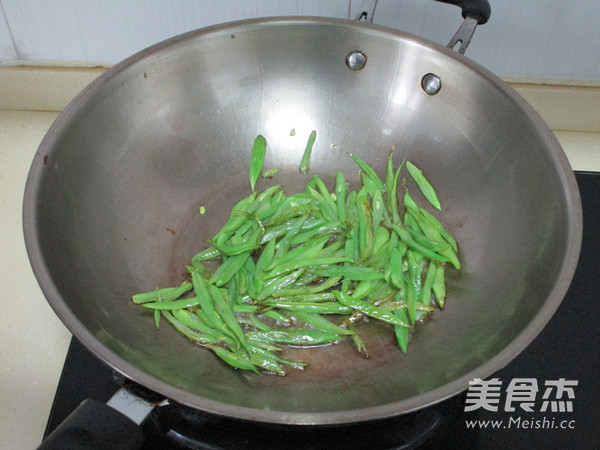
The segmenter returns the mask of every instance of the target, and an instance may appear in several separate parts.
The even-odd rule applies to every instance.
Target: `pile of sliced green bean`
[[[189,278],[182,285],[134,295],[133,302],[153,310],[157,329],[162,316],[185,336],[210,349],[225,362],[238,369],[284,374],[284,366],[303,368],[303,363],[283,359],[279,355],[283,346],[316,346],[351,339],[360,354],[368,357],[368,351],[360,334],[360,322],[368,318],[389,324],[402,351],[406,352],[411,330],[423,316],[438,307],[443,309],[446,295],[445,270],[447,263],[460,270],[456,241],[433,215],[417,205],[409,193],[402,173],[405,169],[429,203],[439,211],[441,207],[434,189],[415,165],[407,161],[394,168],[393,156],[390,152],[384,181],[365,162],[353,155],[349,156],[359,165],[362,182],[361,189],[349,191],[344,175],[339,171],[333,190],[329,190],[321,178],[313,175],[303,192],[287,195],[280,186],[273,186],[259,193],[256,189],[266,152],[267,141],[261,135],[255,140],[251,155],[250,176],[251,194],[237,203],[224,226],[210,241],[210,247],[194,256],[187,267]],[[211,259],[221,263],[211,272],[205,263]],[[303,159],[302,172],[308,171],[308,162]]]

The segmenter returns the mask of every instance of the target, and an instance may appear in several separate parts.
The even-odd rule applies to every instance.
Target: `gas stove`
[[[389,419],[351,425],[322,427],[306,427],[260,424],[235,420],[193,410],[173,402],[154,410],[143,426],[145,437],[144,449],[172,449],[189,448],[212,449],[256,449],[275,448],[298,449],[438,449],[443,448],[480,449],[528,448],[561,449],[600,448],[600,434],[596,431],[600,420],[600,384],[598,380],[600,365],[600,271],[600,186],[600,173],[577,172],[576,176],[582,198],[584,226],[582,252],[571,287],[555,315],[537,338],[507,366],[479,384],[471,386],[468,391],[428,408]],[[125,381],[110,368],[90,354],[77,340],[72,339],[45,432],[46,436],[88,397],[105,403]]]

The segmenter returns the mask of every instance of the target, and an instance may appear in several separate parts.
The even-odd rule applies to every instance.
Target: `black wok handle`
[[[113,408],[104,403],[95,400],[87,399],[64,420],[44,441],[37,450],[61,450],[65,449],[80,450],[138,450],[142,448],[144,441],[144,436],[139,425]]]
[[[455,5],[461,7],[464,20],[460,28],[448,43],[447,47],[453,49],[459,44],[458,54],[464,54],[478,25],[485,24],[488,20],[491,14],[491,8],[488,0],[435,0],[439,2]]]
[[[435,1],[459,6],[462,10],[462,18],[472,17],[471,18],[477,19],[478,26],[484,24],[488,21],[491,14],[491,8],[489,2],[486,0],[437,0]]]

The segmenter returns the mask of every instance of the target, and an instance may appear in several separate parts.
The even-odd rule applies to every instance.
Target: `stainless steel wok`
[[[507,364],[539,333],[561,302],[575,269],[581,240],[581,210],[575,179],[559,143],[537,113],[503,81],[455,51],[403,32],[355,21],[295,17],[245,21],[202,29],[162,42],[118,64],[86,88],[57,119],[40,146],[31,167],[24,199],[24,232],[32,267],[49,302],[72,333],[98,357],[131,379],[175,401],[213,413],[257,421],[291,424],[342,424],[404,413],[439,401],[467,388],[469,380],[485,377]],[[305,353],[310,365],[304,372],[283,377],[248,375],[224,365],[212,353],[190,342],[165,325],[157,332],[146,309],[132,305],[131,294],[181,282],[184,266],[224,222],[235,201],[248,194],[247,168],[252,140],[261,133],[269,140],[265,167],[282,169],[270,183],[282,183],[289,192],[302,188],[313,173],[332,183],[336,171],[342,170],[352,182],[358,182],[358,171],[346,153],[354,153],[383,173],[389,150],[418,164],[438,191],[444,208],[440,219],[458,239],[463,270],[449,281],[447,307],[417,330],[405,356],[396,347],[392,336],[374,330],[368,339],[373,358],[365,360],[344,344]],[[309,131],[318,130],[309,176],[299,174],[299,163]],[[367,64],[355,66],[356,51],[364,55]]]

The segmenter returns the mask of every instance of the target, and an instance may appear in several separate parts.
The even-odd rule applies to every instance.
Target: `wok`
[[[24,233],[33,270],[51,306],[69,329],[95,355],[128,378],[179,403],[220,415],[272,423],[317,425],[349,423],[397,415],[430,405],[464,390],[472,378],[485,378],[509,362],[541,331],[566,293],[578,259],[582,227],[580,202],[574,176],[558,142],[538,114],[503,81],[456,51],[403,32],[356,21],[297,17],[242,21],[193,31],[148,48],[110,69],[79,94],[57,119],[42,142],[31,166],[24,198]],[[155,331],[149,311],[131,304],[131,294],[181,282],[185,264],[224,223],[233,204],[249,193],[247,170],[252,140],[262,133],[269,143],[264,167],[281,169],[271,183],[282,183],[288,192],[300,190],[314,173],[331,185],[338,169],[356,186],[360,174],[346,153],[355,153],[382,174],[390,151],[419,165],[437,190],[444,208],[439,218],[458,239],[463,269],[449,280],[447,306],[415,331],[406,356],[398,350],[391,335],[375,329],[366,337],[373,357],[365,361],[346,344],[306,351],[307,370],[283,377],[250,375],[224,365],[213,353],[191,343],[166,325]],[[318,129],[309,176],[298,173],[299,163],[309,132]],[[367,64],[351,65],[357,55]],[[427,88],[438,80],[439,92]]]

